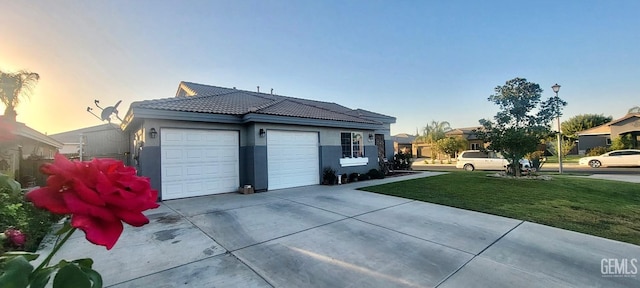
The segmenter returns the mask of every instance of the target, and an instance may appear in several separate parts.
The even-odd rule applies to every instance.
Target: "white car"
[[[606,153],[598,156],[584,157],[579,159],[579,165],[584,166],[589,166],[593,168],[613,166],[640,166],[640,150],[632,149],[627,149],[623,150],[617,150]]]
[[[456,168],[468,171],[481,170],[504,170],[509,163],[510,162],[499,153],[492,151],[466,150],[459,154],[457,159]],[[531,169],[531,164],[529,160],[521,159],[520,162],[522,169],[522,171],[527,172]]]

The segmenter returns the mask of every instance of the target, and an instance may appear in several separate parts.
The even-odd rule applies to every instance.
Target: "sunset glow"
[[[448,121],[452,127],[478,126],[478,119],[494,116],[496,108],[486,100],[495,87],[514,77],[523,77],[544,87],[543,98],[553,96],[550,86],[557,82],[563,86],[560,96],[569,103],[564,113],[566,118],[579,114],[592,113],[621,117],[632,106],[639,105],[637,78],[640,73],[640,59],[636,51],[640,44],[636,29],[640,24],[638,1],[618,1],[613,5],[599,1],[575,2],[495,3],[435,2],[303,1],[244,1],[240,3],[209,1],[111,1],[89,2],[63,1],[1,1],[0,19],[12,25],[0,25],[0,69],[13,71],[25,68],[42,76],[31,99],[17,108],[18,120],[44,133],[54,133],[103,124],[85,110],[96,99],[108,106],[122,100],[120,116],[124,115],[132,101],[173,97],[180,80],[250,90],[260,86],[279,94],[338,103],[353,108],[361,108],[397,117],[391,133],[413,133],[431,120]]]

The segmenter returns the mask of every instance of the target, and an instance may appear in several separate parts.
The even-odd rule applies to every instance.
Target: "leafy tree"
[[[4,114],[8,118],[15,120],[17,114],[15,110],[17,106],[21,103],[21,99],[24,98],[28,99],[40,77],[38,73],[22,70],[15,73],[7,73],[0,70],[0,101],[6,106]]]
[[[435,146],[436,150],[443,153],[447,155],[450,161],[451,155],[457,152],[462,151],[468,146],[468,141],[460,137],[448,137],[436,141]]]
[[[416,139],[418,141],[428,143],[434,143],[439,140],[445,138],[445,133],[450,130],[451,130],[450,123],[446,121],[439,122],[435,120],[428,124],[423,128],[423,134]]]
[[[564,136],[572,140],[577,140],[578,138],[577,133],[582,131],[588,129],[599,126],[612,121],[612,116],[605,116],[601,114],[582,114],[569,118],[568,120],[561,122],[561,128]]]
[[[640,106],[635,106],[633,107],[628,110],[628,114],[635,114],[640,113]]]
[[[445,138],[445,133],[450,130],[451,130],[450,123],[446,121],[439,122],[435,120],[428,124],[423,128],[423,134],[417,137],[415,141],[425,143],[431,144],[431,159],[433,160],[435,155],[436,149],[435,145],[438,140]]]
[[[566,102],[556,96],[543,101],[541,99],[542,90],[538,84],[529,82],[523,78],[515,78],[508,81],[502,86],[498,86],[494,89],[495,93],[489,97],[488,101],[495,103],[501,110],[495,115],[493,120],[482,119],[478,122],[484,127],[476,132],[477,136],[484,141],[490,143],[487,149],[501,152],[511,163],[516,163],[528,153],[536,151],[537,146],[540,141],[549,135],[551,121],[556,117],[560,116],[562,107],[566,106]],[[520,176],[520,165],[514,165],[516,176]]]
[[[571,139],[565,139],[562,143],[562,148],[561,146],[560,152],[561,152],[563,157],[564,157],[576,146],[574,141]],[[558,156],[557,149],[557,142],[555,141],[549,141],[548,144],[549,151],[554,155]]]

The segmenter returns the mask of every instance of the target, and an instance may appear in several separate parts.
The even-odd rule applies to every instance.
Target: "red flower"
[[[124,166],[122,161],[111,159],[94,159],[90,161],[70,161],[58,153],[53,163],[44,164],[40,170],[45,174],[50,175],[47,180],[47,186],[27,193],[25,197],[37,207],[46,209],[57,214],[71,214],[71,225],[84,231],[87,240],[97,245],[101,245],[110,250],[115,244],[123,230],[122,222],[138,227],[149,223],[148,218],[141,213],[146,210],[160,207],[156,202],[158,191],[151,189],[149,178],[136,176],[136,170],[132,167]]]
[[[4,233],[7,238],[13,245],[17,247],[23,247],[26,241],[26,236],[19,230],[12,228],[8,228]]]

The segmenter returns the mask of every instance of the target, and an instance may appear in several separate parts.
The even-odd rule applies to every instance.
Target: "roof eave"
[[[310,126],[315,126],[339,128],[361,129],[366,130],[374,130],[382,128],[382,124],[365,123],[331,120],[308,118],[285,116],[270,115],[255,113],[247,113],[242,119],[242,123],[261,122],[279,124],[301,125]]]

